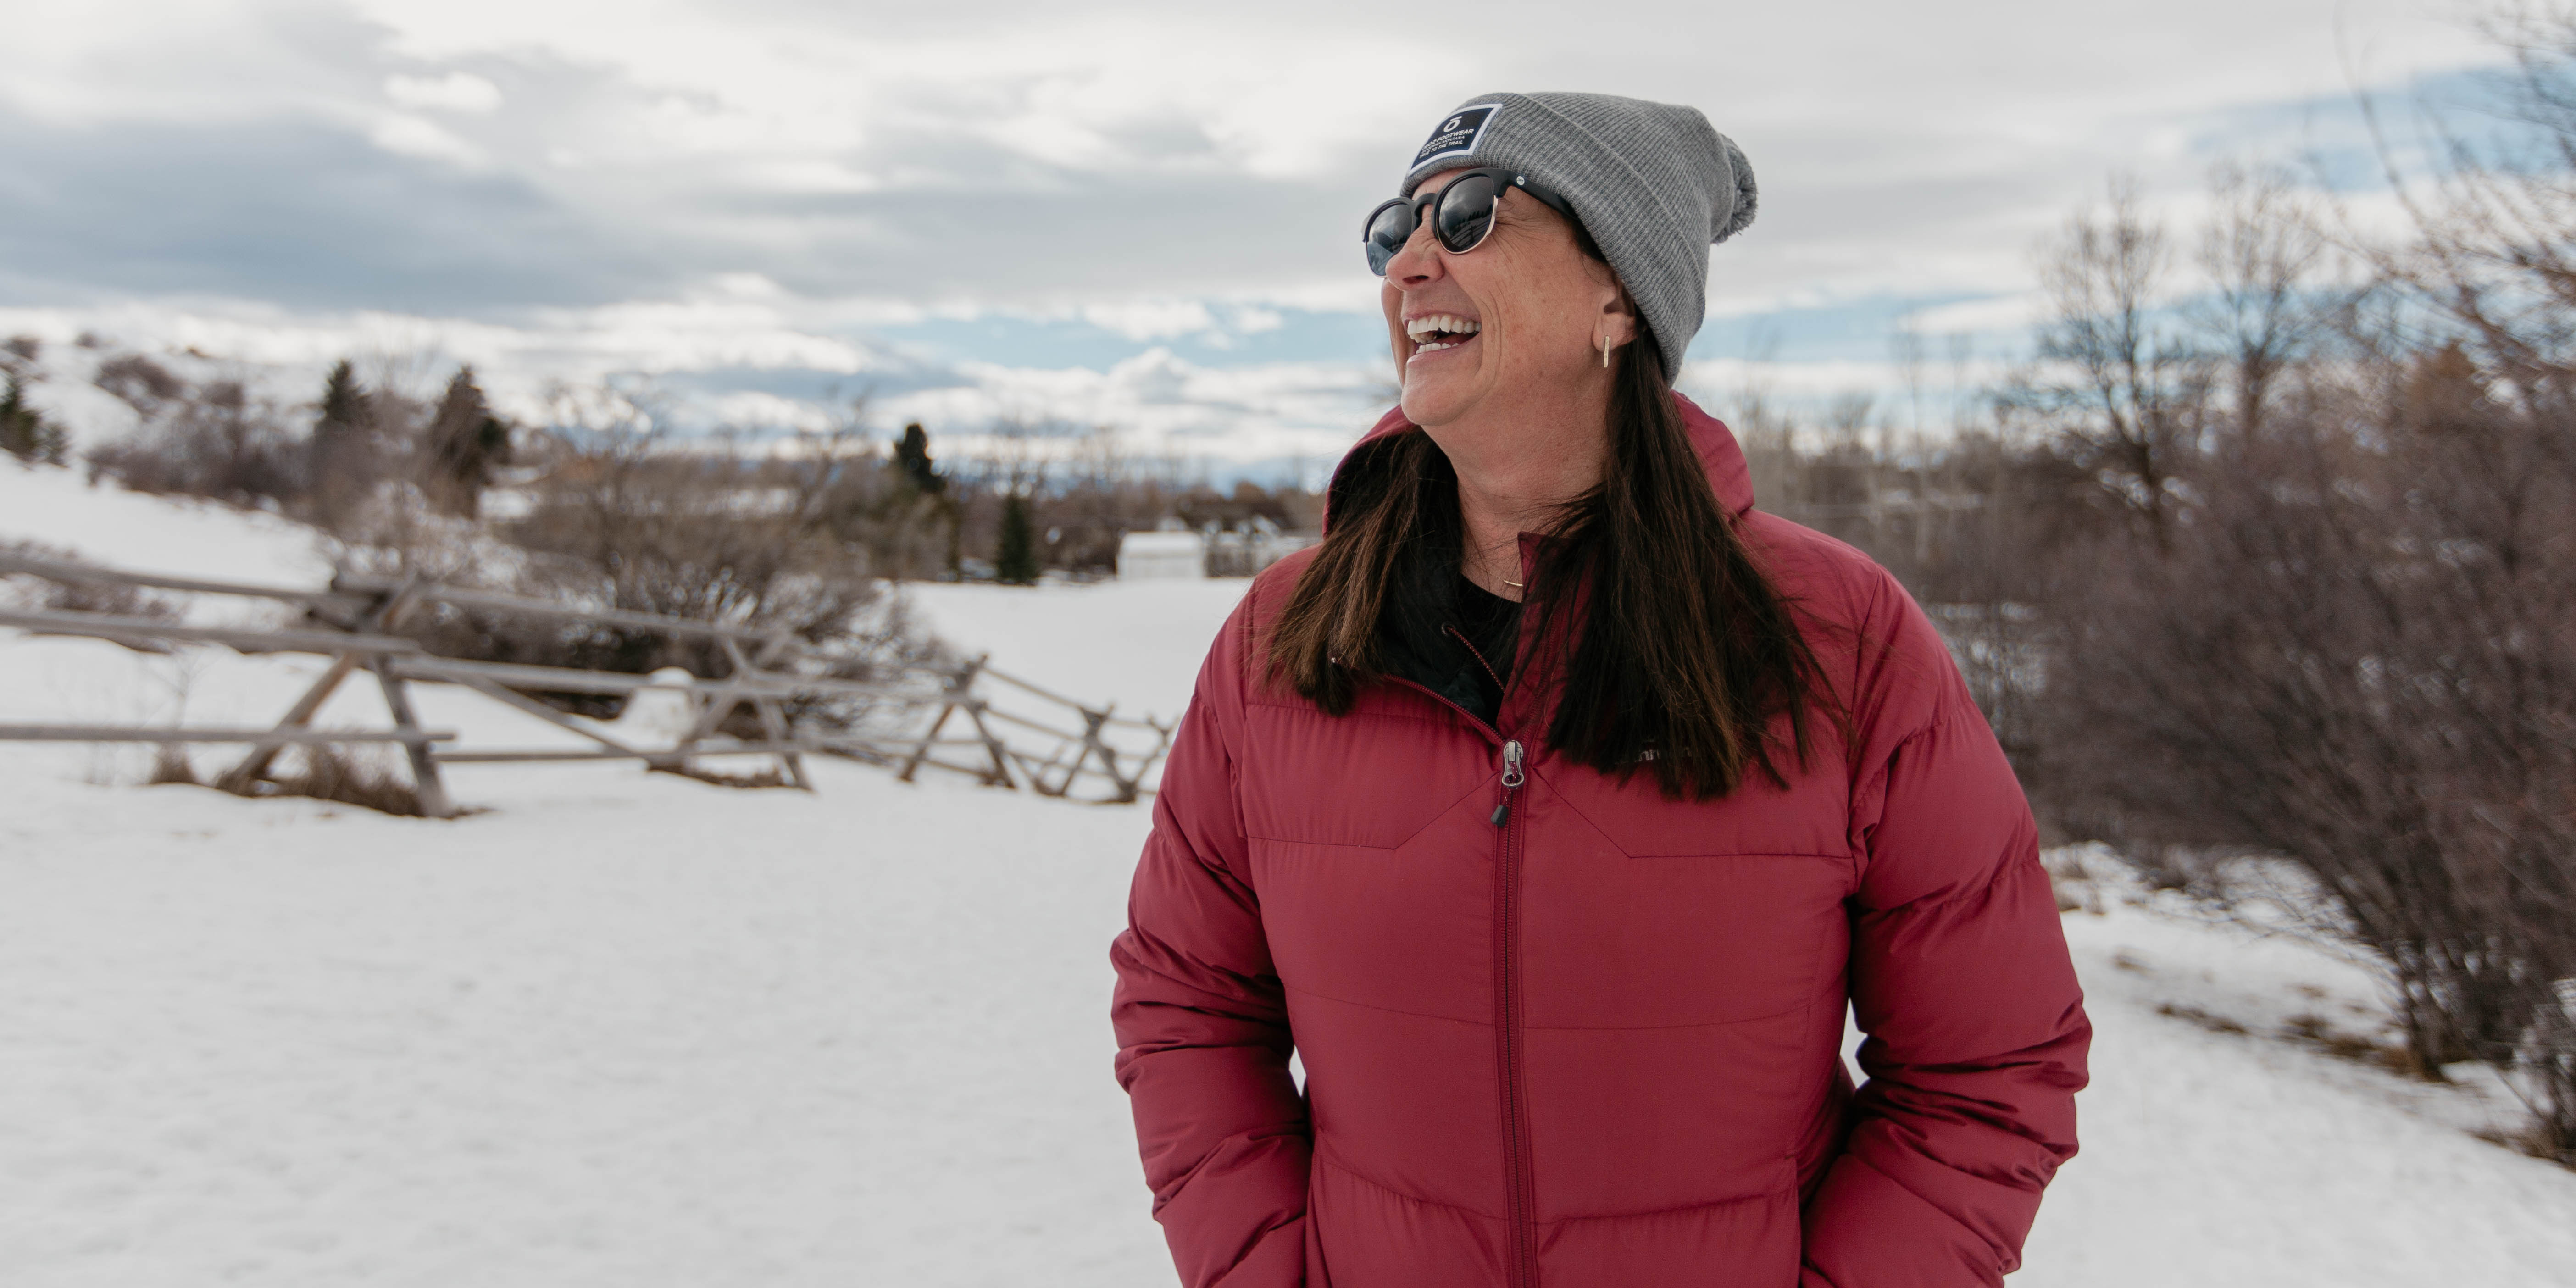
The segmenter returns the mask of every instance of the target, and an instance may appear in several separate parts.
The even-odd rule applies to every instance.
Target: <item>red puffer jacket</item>
[[[1257,579],[1211,651],[1172,752],[1114,959],[1118,1078],[1131,1095],[1147,1177],[1183,1281],[1197,1288],[1649,1288],[1898,1288],[1992,1284],[2013,1267],[2045,1184],[2075,1149],[2073,1105],[2090,1036],[2025,799],[1937,634],[1894,579],[1852,548],[1753,509],[1745,461],[1726,428],[1684,401],[1696,448],[1744,537],[1787,595],[1824,626],[1810,640],[1852,718],[1848,744],[1830,725],[1788,790],[1755,778],[1717,802],[1666,801],[1647,774],[1622,783],[1549,752],[1533,685],[1515,684],[1493,728],[1403,680],[1371,685],[1339,719],[1264,679],[1256,641],[1307,561],[1291,557]],[[1847,997],[1867,1034],[1857,1093],[1838,1054]],[[1411,429],[1393,413],[1374,434]]]

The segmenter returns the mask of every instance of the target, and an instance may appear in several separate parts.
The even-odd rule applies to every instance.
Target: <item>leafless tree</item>
[[[2210,179],[2214,211],[2200,238],[2197,259],[2212,289],[2198,311],[2201,328],[2212,336],[2230,371],[2234,430],[2259,436],[2274,383],[2286,366],[2303,356],[2329,321],[2336,302],[2322,293],[2317,278],[2326,265],[2329,242],[2298,193],[2291,172],[2279,165],[2230,162],[2214,167]]]
[[[2172,510],[2170,490],[2180,460],[2196,448],[2206,408],[2208,379],[2202,355],[2161,318],[2172,257],[2165,229],[2143,209],[2133,180],[2114,178],[2104,210],[2078,212],[2040,258],[2040,275],[2048,311],[2037,336],[2037,363],[2005,391],[2011,406],[2082,446],[2102,485],[2163,542]]]

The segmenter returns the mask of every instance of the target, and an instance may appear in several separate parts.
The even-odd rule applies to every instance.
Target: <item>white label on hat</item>
[[[1427,161],[1450,155],[1464,156],[1473,153],[1484,133],[1500,109],[1500,104],[1487,103],[1465,107],[1444,118],[1417,154],[1411,168],[1418,169]]]

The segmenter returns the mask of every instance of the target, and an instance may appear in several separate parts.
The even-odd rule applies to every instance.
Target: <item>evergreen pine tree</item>
[[[927,507],[905,506],[916,517],[926,508],[928,518],[944,530],[945,542],[943,565],[948,575],[954,578],[961,566],[961,541],[962,525],[956,503],[946,495],[948,479],[937,471],[930,455],[926,429],[918,421],[906,425],[895,449],[894,462],[905,487],[914,497],[927,498]]]
[[[996,580],[1005,584],[1030,585],[1035,583],[1040,572],[1035,546],[1033,528],[1026,498],[1016,490],[1006,495],[1001,518],[998,551],[994,567]]]
[[[509,433],[507,425],[491,414],[486,398],[475,381],[470,365],[455,373],[429,423],[423,444],[422,485],[432,504],[441,511],[469,519],[478,515],[480,493],[490,484],[494,469],[509,459]]]
[[[371,419],[368,392],[357,382],[351,362],[343,358],[331,369],[309,446],[308,465],[312,498],[326,522],[341,515],[369,485],[367,429]]]
[[[5,392],[0,392],[0,448],[28,463],[65,464],[68,452],[68,439],[64,430],[46,420],[24,397],[24,379],[17,370],[9,370],[5,377]]]
[[[915,422],[906,425],[896,448],[895,460],[907,482],[919,493],[934,496],[944,494],[947,480],[937,473],[929,453],[927,433],[922,424]]]

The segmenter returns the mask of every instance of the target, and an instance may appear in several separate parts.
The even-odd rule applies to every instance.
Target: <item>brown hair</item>
[[[1788,713],[1793,766],[1807,761],[1809,709],[1832,699],[1791,607],[1751,557],[1705,475],[1666,379],[1659,349],[1641,321],[1637,339],[1625,347],[1608,410],[1609,451],[1601,484],[1565,505],[1530,580],[1523,612],[1538,611],[1537,654],[1515,663],[1513,682],[1561,685],[1546,744],[1579,763],[1621,778],[1648,766],[1667,796],[1709,799],[1732,793],[1751,768],[1785,786],[1769,727],[1774,716]],[[1266,655],[1272,674],[1333,715],[1346,714],[1362,686],[1383,676],[1378,624],[1418,544],[1445,553],[1459,541],[1454,470],[1431,436],[1415,428],[1366,444],[1342,468],[1325,537],[1270,631]]]

